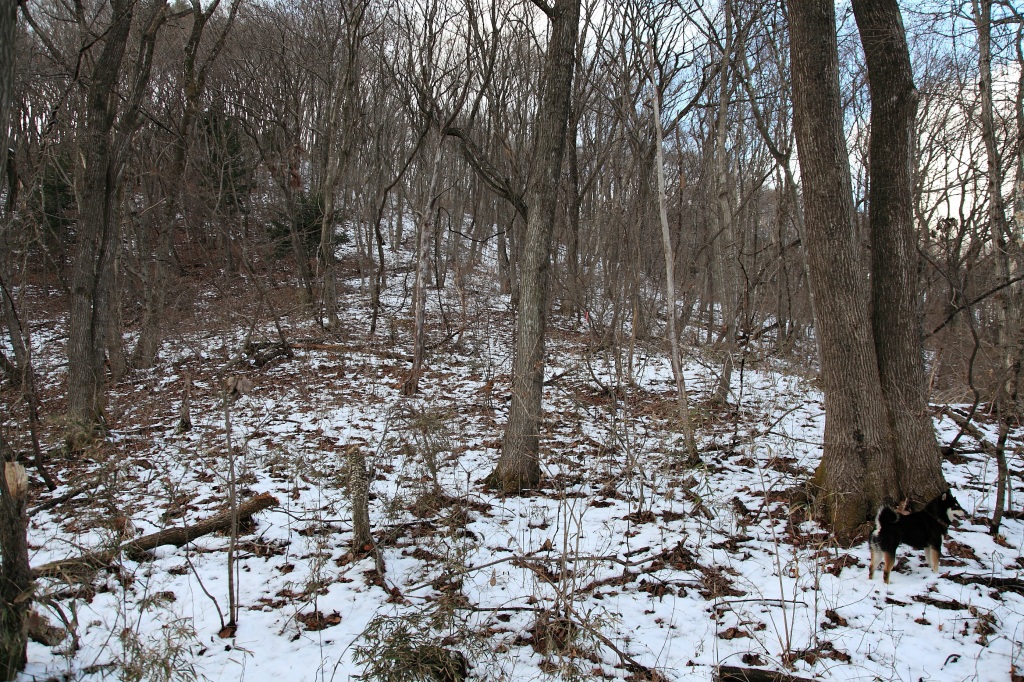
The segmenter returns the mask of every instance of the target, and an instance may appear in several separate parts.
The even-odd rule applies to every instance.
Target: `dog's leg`
[[[878,564],[878,550],[874,544],[870,544],[870,551],[869,574],[869,580],[873,580],[875,569]]]
[[[883,552],[884,558],[883,579],[886,584],[889,584],[891,571],[895,563],[895,555],[887,552]]]
[[[939,569],[939,550],[934,547],[926,547],[926,555],[933,572],[937,573]]]

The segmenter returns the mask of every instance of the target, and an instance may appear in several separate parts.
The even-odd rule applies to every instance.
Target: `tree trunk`
[[[180,547],[211,533],[227,531],[239,520],[245,520],[259,512],[279,505],[278,499],[269,493],[263,492],[241,503],[234,509],[230,508],[211,517],[199,520],[190,525],[167,528],[122,544],[116,548],[89,552],[76,557],[57,560],[32,569],[32,576],[41,578],[46,577],[52,578],[72,575],[80,568],[99,568],[105,566],[118,559],[122,553],[134,560],[140,561],[144,559],[147,552],[162,546],[171,546]]]
[[[0,124],[0,183],[0,187],[4,187],[7,183],[7,162],[10,128],[8,124],[11,112],[11,104],[13,100],[15,71],[14,66],[18,0],[0,0]]]
[[[78,223],[79,233],[71,286],[68,347],[68,416],[71,421],[87,428],[102,424],[104,416],[104,360],[113,296],[114,241],[119,239],[119,219],[116,198],[121,176],[116,163],[113,139],[118,100],[115,92],[136,5],[132,0],[111,0],[111,24],[105,34],[103,47],[92,73],[81,146],[83,165],[78,200],[80,214]]]
[[[873,332],[880,379],[893,437],[900,493],[911,497],[916,506],[921,508],[948,488],[942,475],[940,458],[926,392],[917,272],[918,255],[913,216],[913,177],[917,99],[904,27],[896,0],[854,0],[853,8],[867,60],[871,105],[869,184],[868,200],[871,242]]]
[[[414,320],[413,361],[410,373],[403,385],[402,394],[410,397],[418,392],[420,379],[422,375],[426,351],[425,326],[425,313],[427,294],[427,280],[429,265],[429,250],[435,217],[435,196],[440,170],[443,140],[437,139],[433,152],[432,169],[426,192],[422,198],[422,209],[417,212],[416,247],[416,271],[414,287]],[[435,135],[431,132],[427,132],[429,138]]]
[[[136,61],[127,93],[116,92],[136,5],[136,0],[112,0],[110,24],[105,33],[104,44],[91,74],[87,108],[81,135],[81,167],[76,189],[80,213],[78,223],[79,232],[69,306],[69,334],[67,350],[69,362],[68,387],[69,446],[81,445],[81,438],[92,438],[92,429],[103,424],[105,395],[104,379],[106,351],[116,343],[115,352],[120,353],[120,326],[117,318],[116,265],[120,242],[120,204],[124,174],[132,137],[139,126],[139,113],[148,90],[157,33],[167,15],[167,4],[159,0],[152,0],[146,4]],[[111,362],[116,372],[123,364],[121,356]],[[123,99],[122,114],[117,113]]]
[[[2,559],[0,566],[0,676],[5,680],[13,680],[27,663],[27,616],[30,600],[26,598],[31,582],[31,574],[28,562],[26,501],[27,477],[23,466],[15,462],[5,462],[5,468],[0,477],[0,552]],[[0,0],[0,187],[3,183],[7,156],[10,113],[14,82],[14,48],[17,20],[17,2],[13,0]],[[25,362],[20,368],[28,372],[32,371],[26,349]],[[16,330],[11,329],[12,340]]]
[[[712,399],[713,404],[723,408],[728,403],[736,350],[737,321],[741,313],[740,305],[738,265],[740,254],[736,231],[731,194],[732,190],[727,149],[729,101],[732,95],[731,76],[732,72],[731,63],[733,48],[733,17],[731,0],[723,2],[725,29],[725,35],[720,63],[720,84],[714,136],[714,154],[717,228],[719,245],[716,250],[721,264],[723,298],[720,305],[724,326],[723,365],[719,381]]]
[[[321,194],[324,204],[319,248],[323,266],[323,304],[326,311],[328,329],[338,329],[336,269],[334,225],[337,221],[335,211],[335,195],[340,178],[348,174],[350,158],[354,149],[359,80],[359,52],[363,37],[362,22],[368,3],[361,1],[356,4],[346,22],[346,66],[340,88],[336,85],[329,93],[331,105],[325,137],[327,170],[321,188]],[[338,135],[343,135],[340,148],[336,148]],[[374,227],[379,232],[379,221]],[[375,271],[374,282],[378,279]]]
[[[351,552],[354,558],[374,549],[374,542],[371,531],[368,505],[369,483],[364,456],[357,443],[347,447],[346,452],[350,501],[352,508],[352,527],[353,535]]]
[[[28,521],[25,511],[28,482],[24,466],[15,462],[6,462],[3,474],[0,478],[0,551],[2,555],[2,572],[0,576],[0,673],[4,680],[14,680],[27,661],[27,613],[31,601],[28,597],[32,576],[29,566],[26,534]]]
[[[1019,246],[1007,220],[1006,202],[1003,196],[1005,177],[1002,158],[998,146],[992,72],[992,0],[972,0],[973,19],[977,30],[981,132],[986,151],[989,231],[994,244],[996,268],[1000,279],[1009,283],[1019,264],[1011,262],[1011,253],[1019,253]],[[1003,361],[1004,376],[996,390],[995,400],[1001,402],[1008,417],[1016,408],[1014,396],[1017,392],[1020,370],[1016,365],[1020,302],[1020,285],[1010,285],[997,294],[999,317],[997,328],[997,341]]]
[[[794,122],[803,187],[809,267],[816,306],[816,330],[819,340],[822,389],[825,396],[826,420],[822,463],[815,477],[829,518],[837,534],[847,535],[869,517],[869,510],[879,502],[894,502],[899,495],[897,483],[889,473],[893,471],[889,432],[871,329],[868,286],[855,233],[851,178],[843,128],[835,15],[833,0],[788,0],[793,88]]]
[[[673,249],[667,213],[667,203],[664,167],[663,138],[659,94],[655,89],[652,99],[654,121],[656,136],[656,155],[659,215],[662,233],[666,278],[667,332],[671,356],[671,365],[676,385],[678,406],[686,453],[685,466],[697,466],[700,462],[695,442],[694,431],[689,409],[689,401],[682,368],[678,334],[676,328],[675,253]],[[653,48],[649,47],[650,71],[653,80],[655,72]]]
[[[536,486],[541,476],[539,454],[544,366],[544,342],[547,311],[548,276],[562,162],[566,142],[581,0],[557,0],[550,14],[551,27],[541,99],[536,117],[536,134],[532,177],[525,198],[528,214],[519,262],[518,314],[515,335],[511,400],[501,456],[491,479],[500,488],[512,494]]]

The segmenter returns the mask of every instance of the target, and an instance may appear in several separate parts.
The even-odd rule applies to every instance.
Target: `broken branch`
[[[87,553],[79,557],[60,560],[48,563],[32,570],[34,577],[58,577],[76,568],[100,568],[108,565],[122,553],[130,557],[140,557],[143,553],[161,546],[170,545],[179,547],[208,534],[229,529],[232,521],[232,515],[229,509],[212,517],[197,522],[190,526],[168,528],[125,543],[114,549]],[[279,505],[278,499],[269,493],[262,493],[238,506],[238,519],[244,519],[268,508]]]

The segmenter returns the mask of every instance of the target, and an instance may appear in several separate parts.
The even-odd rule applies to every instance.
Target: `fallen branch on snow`
[[[232,521],[231,510],[226,510],[218,514],[189,526],[168,528],[125,543],[114,549],[87,553],[82,556],[54,561],[33,569],[33,577],[59,577],[82,568],[100,568],[108,565],[122,553],[130,557],[137,558],[146,552],[161,546],[170,545],[179,547],[208,534],[229,529]],[[279,505],[278,499],[269,493],[262,493],[240,504],[237,511],[237,519],[244,520],[265,509]]]

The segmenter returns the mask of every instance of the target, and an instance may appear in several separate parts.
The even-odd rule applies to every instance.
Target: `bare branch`
[[[543,0],[531,0],[532,3],[540,9],[551,19],[555,19],[557,15],[556,9]]]

